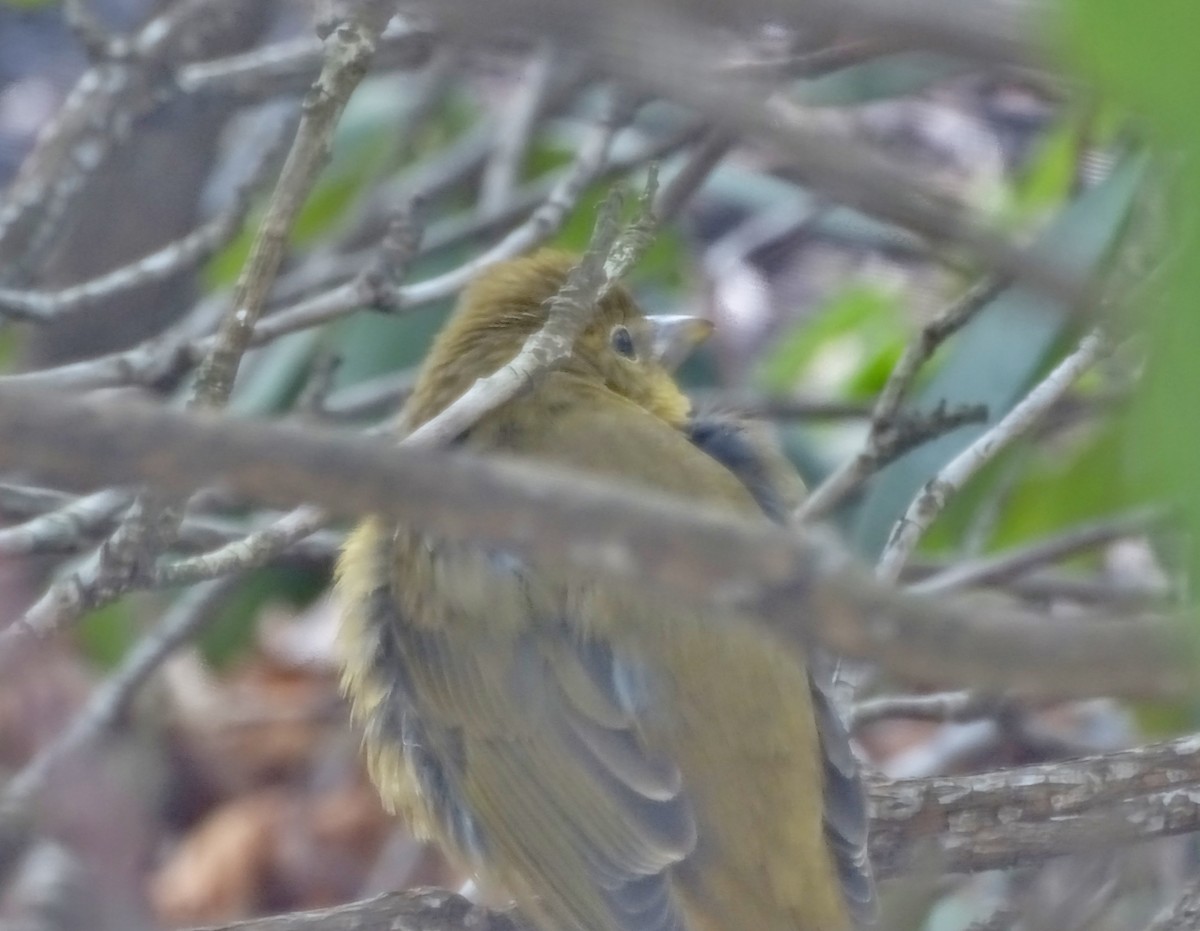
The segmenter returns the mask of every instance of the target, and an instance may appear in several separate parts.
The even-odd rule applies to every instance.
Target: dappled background
[[[470,20],[471,3],[448,3],[445,25],[419,9],[394,18],[336,125],[331,156],[288,223],[279,272],[247,264],[322,55],[321,34],[359,4],[206,0],[6,0],[0,11],[0,386],[207,407],[345,430],[378,426],[400,406],[431,336],[477,265],[546,243],[584,250],[604,194],[621,179],[639,191],[652,164],[660,175],[658,236],[629,280],[647,310],[702,313],[718,327],[682,375],[698,406],[768,419],[817,496],[803,519],[827,521],[878,576],[936,597],[972,592],[980,611],[1018,609],[1041,618],[1174,616],[1188,603],[1200,469],[1193,468],[1196,322],[1187,262],[1195,218],[1193,144],[1182,125],[1197,92],[1185,36],[1192,13],[1122,4],[911,3],[908,18],[881,5],[663,4],[661,45],[629,44],[630,70],[618,68],[626,22],[581,38],[603,3],[573,24],[558,3],[505,3]],[[330,573],[343,527],[311,518],[246,557],[218,565],[199,557],[290,518],[214,488],[182,504],[125,486],[76,495],[28,469],[5,473],[0,493],[0,772],[0,916],[21,929],[188,927],[338,904],[420,885],[456,889],[467,879],[380,809],[337,692]],[[1109,696],[1105,669],[1071,700],[904,680],[857,660],[840,670],[843,704],[877,788],[997,770],[1053,782],[1053,770],[1021,768],[1147,745],[1145,772],[1106,793],[1084,827],[1065,840],[1038,831],[1055,809],[997,796],[955,815],[944,798],[922,824],[881,828],[882,929],[1142,929],[1195,882],[1200,764],[1184,747],[1153,744],[1196,729],[1194,701],[1152,681]],[[260,322],[231,394],[195,375],[222,338],[217,327],[252,273],[267,289]],[[908,539],[893,534],[932,476],[983,437],[993,441]],[[675,42],[705,48],[690,95],[673,91]],[[918,840],[996,830],[959,857]],[[1027,422],[996,431],[1013,407],[1049,383]],[[763,112],[730,113],[728,89],[754,90]],[[174,514],[146,542],[145,514]],[[1103,767],[1060,773],[1088,785]],[[803,148],[811,137],[834,141],[827,154]],[[939,783],[963,797],[983,784]]]

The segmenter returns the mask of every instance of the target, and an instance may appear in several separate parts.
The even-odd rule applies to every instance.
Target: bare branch
[[[1164,910],[1146,927],[1143,931],[1192,931],[1200,925],[1200,879],[1190,882],[1177,900]]]
[[[328,157],[336,126],[351,94],[365,74],[380,35],[393,11],[393,5],[385,0],[362,0],[349,20],[337,28],[327,41],[323,69],[307,96],[301,122],[246,263],[234,289],[231,312],[223,319],[214,344],[197,374],[193,403],[202,408],[222,407],[231,392],[240,359],[250,345],[253,331],[264,308],[297,216]]]
[[[1183,627],[1165,619],[1071,615],[1047,625],[1041,615],[999,609],[982,611],[976,602],[905,595],[875,580],[827,541],[705,510],[551,469],[481,461],[420,446],[404,448],[313,427],[227,422],[124,404],[119,407],[75,398],[2,391],[0,397],[0,467],[31,468],[68,485],[145,481],[179,494],[220,481],[230,489],[276,507],[311,501],[339,515],[375,514],[448,539],[501,546],[550,569],[584,571],[644,590],[648,597],[668,597],[759,622],[785,645],[820,643],[846,656],[872,658],[902,680],[954,688],[1007,689],[1032,697],[1177,694],[1193,687],[1195,666]]]
[[[230,205],[192,232],[144,257],[85,282],[55,291],[43,291],[0,288],[0,315],[36,323],[46,323],[60,315],[80,310],[134,289],[169,278],[181,271],[201,264],[230,242],[240,230],[251,204],[251,197],[263,181],[266,170],[275,162],[275,147],[271,147],[263,156],[248,182],[237,191]]]
[[[401,428],[416,427],[403,441],[404,445],[445,445],[488,413],[514,397],[537,377],[562,361],[573,351],[575,342],[593,316],[597,303],[615,280],[610,274],[610,263],[621,240],[620,213],[623,201],[619,188],[613,188],[599,210],[588,249],[571,271],[559,291],[550,301],[545,325],[528,339],[516,357],[500,370],[478,380],[447,408],[426,423]]]
[[[881,782],[872,787],[872,860],[878,873],[885,876],[932,864],[947,872],[972,872],[1034,863],[1067,853],[1200,830],[1200,738],[1192,735],[1175,740],[1101,755],[973,775]]]
[[[322,528],[328,519],[324,512],[314,507],[301,506],[262,529],[229,543],[213,552],[164,564],[155,570],[153,584],[158,588],[193,584],[200,581],[218,578],[268,564],[294,544]]]
[[[10,283],[29,279],[68,224],[61,222],[93,173],[101,167],[112,148],[128,135],[136,117],[162,102],[155,97],[169,71],[162,67],[162,57],[172,46],[181,31],[195,25],[198,15],[210,18],[222,7],[248,4],[250,0],[212,0],[202,4],[194,1],[176,3],[146,23],[130,40],[103,41],[77,14],[72,18],[102,46],[100,58],[80,78],[51,122],[45,127],[0,204],[0,252],[7,266],[6,280]]]
[[[173,652],[193,637],[213,615],[214,610],[227,595],[236,581],[234,576],[194,587],[175,603],[156,628],[135,645],[120,667],[99,687],[93,691],[87,703],[68,728],[42,751],[5,785],[0,796],[0,813],[9,813],[26,808],[41,789],[52,770],[100,739],[116,727],[134,695]]]
[[[1044,861],[1064,854],[1197,830],[1200,826],[1200,742],[1195,735],[1177,740],[1076,760],[974,775],[877,782],[870,787],[872,810],[871,857],[878,875],[888,877],[911,871],[928,871],[931,863],[949,872],[973,872]],[[467,927],[512,927],[492,924],[512,917],[475,908],[469,918],[463,911],[472,907],[452,893],[422,892],[396,894],[316,912],[295,913],[224,926],[223,931],[337,931],[354,928],[454,931]],[[1183,915],[1195,908],[1195,893],[1190,889],[1171,914]],[[1156,924],[1146,931],[1174,931],[1192,926],[1177,922]]]
[[[909,586],[909,590],[915,593],[931,594],[1004,581],[1087,550],[1097,548],[1133,536],[1145,535],[1166,517],[1160,508],[1140,510],[1113,518],[1087,523],[1052,537],[1031,544],[970,561],[965,561]]]
[[[485,217],[499,212],[511,197],[518,180],[550,87],[556,61],[555,49],[548,43],[541,43],[526,65],[525,72],[503,109],[491,155],[485,166],[481,180],[478,209]]]
[[[868,419],[872,414],[872,407],[862,402],[850,402],[841,400],[791,396],[776,396],[719,388],[701,388],[690,393],[694,401],[699,406],[721,410],[731,410],[751,418],[783,421],[796,420],[851,420]]]
[[[695,138],[700,129],[694,124],[652,143],[627,158],[604,162],[604,153],[629,112],[616,105],[600,118],[591,140],[582,146],[573,163],[549,183],[537,182],[525,189],[514,211],[534,210],[528,219],[486,253],[449,272],[401,288],[389,298],[388,311],[413,310],[455,294],[486,265],[516,256],[538,245],[557,232],[587,186],[672,152]],[[0,376],[0,386],[64,390],[83,390],[135,384],[162,390],[177,384],[213,345],[209,310],[224,308],[224,300],[202,302],[183,324],[130,349],[75,363],[24,373]],[[291,332],[343,317],[361,308],[363,300],[353,279],[362,272],[364,254],[358,254],[326,272],[324,279],[341,279],[346,282],[265,316],[254,330],[252,346],[264,345]],[[489,231],[486,222],[476,220],[429,232],[422,255]],[[288,279],[280,291],[307,292],[321,283],[302,269]]]
[[[865,700],[855,705],[850,716],[849,725],[853,730],[888,719],[903,718],[941,723],[965,722],[993,716],[1006,704],[1005,700],[992,695],[968,691],[909,696],[893,696]]]
[[[742,136],[762,139],[783,152],[814,186],[843,203],[915,231],[936,242],[950,242],[969,251],[1002,276],[1019,279],[1075,308],[1087,296],[1087,282],[1053,258],[1015,244],[929,181],[865,148],[860,141],[832,136],[827,127],[815,128],[802,108],[754,82],[714,79],[711,63],[721,57],[712,39],[664,5],[622,1],[582,6],[568,0],[500,0],[488,3],[486,16],[477,0],[453,0],[439,5],[439,14],[449,29],[475,38],[490,35],[499,21],[509,28],[517,26],[591,50],[608,73],[698,110],[717,125]]]
[[[250,346],[255,324],[264,308],[296,217],[327,158],[335,126],[351,94],[365,73],[378,37],[394,10],[390,0],[359,0],[347,22],[336,28],[327,41],[325,64],[309,95],[299,127],[235,290],[232,305],[221,321],[198,372],[188,404],[191,409],[212,409],[224,406],[231,392],[242,356]],[[76,572],[49,587],[25,614],[0,633],[0,643],[10,655],[24,644],[43,639],[88,610],[108,602],[132,588],[177,532],[182,518],[182,507],[159,490],[141,492],[118,528]],[[139,35],[138,43],[152,49],[160,36],[148,26]],[[187,1],[168,11],[171,16],[179,16]]]
[[[1106,342],[1097,330],[1084,338],[1077,350],[1061,363],[998,423],[962,452],[927,483],[894,528],[879,562],[879,577],[890,581],[896,579],[920,538],[944,508],[950,497],[962,488],[966,482],[1001,451],[1032,428],[1039,420],[1095,362],[1106,349]]]
[[[872,475],[898,455],[893,448],[899,409],[921,367],[929,360],[940,345],[963,326],[999,292],[1001,285],[999,281],[985,280],[965,291],[963,295],[929,322],[908,344],[886,382],[873,410],[869,434],[863,451],[836,470],[818,486],[797,511],[797,520],[815,520],[825,517]]]
[[[734,143],[731,137],[717,130],[709,130],[689,154],[687,159],[661,190],[655,204],[654,212],[660,224],[666,224],[675,219],[686,204],[717,166]]]
[[[178,69],[175,79],[180,91],[188,95],[228,97],[245,104],[287,93],[300,94],[310,87],[322,64],[322,43],[312,37],[286,41],[219,59],[185,64]],[[422,67],[429,62],[436,43],[434,34],[423,28],[406,23],[385,31],[378,44],[375,67],[408,70]]]
[[[38,516],[20,525],[0,529],[0,555],[7,556],[77,551],[98,531],[108,529],[119,515],[129,507],[133,500],[133,495],[126,491],[109,489],[69,501],[56,510]]]
[[[224,925],[193,929],[191,931],[468,931],[530,931],[514,912],[493,910],[472,903],[460,895],[443,890],[417,890],[400,893],[388,893],[369,900],[329,908],[247,920]]]

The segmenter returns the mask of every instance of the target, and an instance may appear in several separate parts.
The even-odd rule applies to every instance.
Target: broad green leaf
[[[1182,505],[1193,536],[1200,532],[1200,452],[1191,415],[1200,392],[1200,368],[1195,361],[1200,338],[1200,268],[1196,256],[1200,243],[1200,83],[1197,79],[1196,38],[1200,33],[1200,6],[1192,0],[1167,0],[1149,5],[1126,0],[1064,0],[1063,41],[1086,70],[1099,79],[1103,89],[1128,107],[1159,144],[1180,158],[1167,158],[1164,165],[1178,165],[1178,175],[1168,180],[1175,217],[1170,240],[1160,243],[1167,259],[1152,293],[1139,295],[1142,305],[1125,309],[1134,319],[1148,319],[1152,328],[1149,365],[1130,424],[1128,442],[1146,486]],[[1192,572],[1200,571],[1200,547],[1192,547]]]
[[[1078,119],[1070,119],[1062,121],[1040,141],[1035,152],[1017,178],[1013,193],[1013,211],[1018,219],[1025,218],[1031,214],[1057,206],[1067,200],[1075,183],[1082,130]]]
[[[124,657],[128,649],[141,633],[135,614],[133,603],[130,599],[119,599],[86,614],[76,628],[75,637],[87,659],[99,667],[106,669],[115,667]]]
[[[761,365],[759,379],[764,391],[770,394],[788,394],[806,382],[815,390],[864,396],[876,391],[901,352],[906,334],[898,313],[897,295],[868,284],[853,284],[838,292],[809,319],[797,324],[778,341]]]
[[[1062,338],[1069,318],[1054,300],[1017,284],[998,296],[947,345],[942,366],[915,399],[917,409],[930,409],[943,399],[950,404],[987,404],[992,424],[1007,412],[1029,387],[1051,348]],[[1035,244],[1066,267],[1084,271],[1092,270],[1109,251],[1123,222],[1144,170],[1143,160],[1133,158],[1117,168],[1105,182],[1084,194],[1048,224]],[[875,480],[854,521],[853,539],[858,549],[870,558],[880,553],[892,526],[921,486],[946,463],[987,429],[987,425],[970,425],[921,446],[888,467]]]
[[[843,68],[818,77],[797,82],[797,91],[806,104],[818,106],[851,106],[920,93],[933,84],[956,76],[968,70],[971,65],[962,61],[926,53],[910,52],[883,56]]]

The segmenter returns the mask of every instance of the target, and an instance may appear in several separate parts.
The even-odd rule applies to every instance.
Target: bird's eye
[[[628,359],[636,359],[636,352],[633,337],[628,328],[622,325],[617,325],[612,330],[610,339],[612,347],[617,354]]]

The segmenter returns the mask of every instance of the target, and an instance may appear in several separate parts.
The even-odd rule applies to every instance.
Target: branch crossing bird
[[[846,931],[873,906],[873,883],[866,855],[867,810],[849,740],[815,671],[739,617],[710,616],[576,572],[542,570],[501,549],[442,540],[371,518],[351,533],[338,567],[344,687],[364,736],[370,771],[386,806],[408,816],[418,832],[437,841],[485,886],[503,888],[541,931]],[[694,416],[671,371],[681,345],[695,344],[708,330],[694,318],[644,316],[623,286],[609,291],[568,358],[528,390],[484,416],[455,441],[463,451],[551,464],[753,519],[783,521],[802,493],[801,482],[767,433],[733,418]],[[488,268],[468,289],[432,347],[402,417],[413,429],[438,414],[478,379],[502,367],[545,322],[547,301],[558,291],[575,259],[566,253],[546,251]]]

